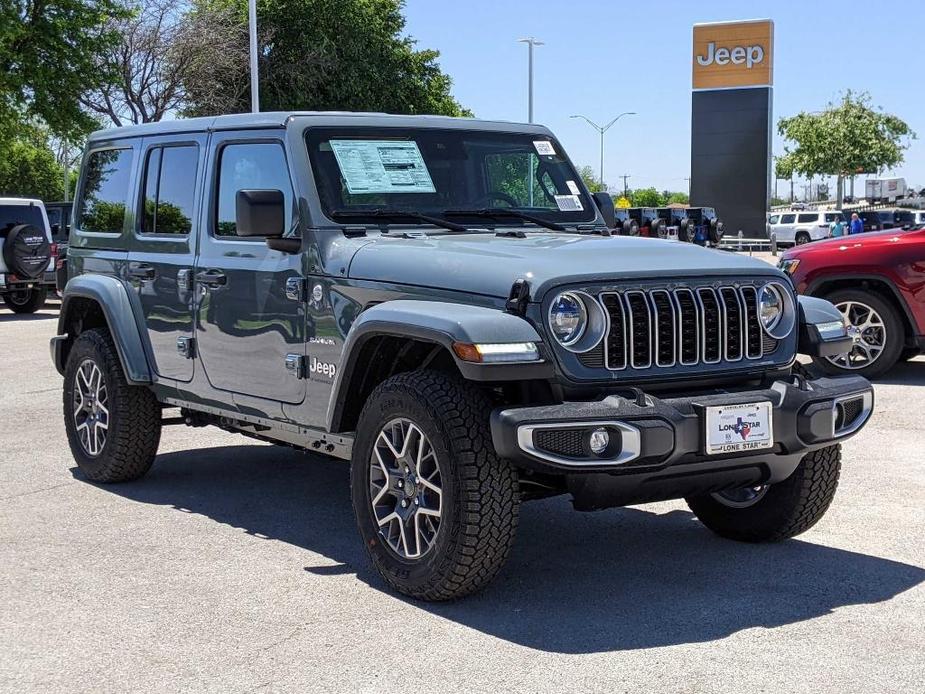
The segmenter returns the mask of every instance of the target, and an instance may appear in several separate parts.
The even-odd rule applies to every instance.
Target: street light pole
[[[257,46],[257,31],[256,0],[248,0],[249,30],[249,38],[250,46],[249,50],[250,64],[250,75],[251,111],[255,113],[259,112],[259,82]]]
[[[636,115],[636,112],[624,112],[617,116],[607,124],[603,126],[598,124],[581,114],[571,115],[570,118],[579,118],[584,120],[596,130],[600,133],[600,180],[601,186],[604,186],[604,133],[608,130],[622,117],[628,115]]]
[[[533,102],[534,86],[533,52],[535,46],[541,46],[545,43],[531,36],[526,38],[518,39],[519,42],[528,44],[528,122],[533,124],[534,114]]]

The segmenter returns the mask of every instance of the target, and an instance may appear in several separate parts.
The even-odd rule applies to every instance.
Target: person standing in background
[[[840,237],[844,235],[845,228],[845,224],[842,216],[837,214],[834,221],[830,226],[830,236],[834,238],[835,237]]]
[[[853,235],[854,234],[858,234],[864,232],[864,226],[857,213],[852,213],[849,233]]]

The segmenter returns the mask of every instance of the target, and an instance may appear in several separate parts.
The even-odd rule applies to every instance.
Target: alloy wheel
[[[387,546],[402,559],[419,559],[433,548],[439,532],[443,509],[441,471],[433,446],[420,428],[408,418],[390,420],[380,431],[375,442],[369,464],[369,490],[373,514],[379,529],[379,535]]]
[[[861,369],[872,364],[880,357],[886,346],[887,332],[883,318],[875,309],[868,305],[857,301],[845,301],[835,305],[849,323],[848,334],[852,339],[852,346],[848,352],[832,356],[827,358],[832,364],[842,369],[853,370]]]
[[[762,499],[769,489],[769,485],[760,485],[715,493],[711,495],[715,500],[724,505],[733,508],[746,508],[753,505]]]
[[[80,364],[75,376],[73,403],[74,408],[73,413],[75,428],[81,446],[86,454],[92,457],[97,457],[105,446],[109,428],[108,394],[105,380],[101,370],[93,360],[87,359]]]

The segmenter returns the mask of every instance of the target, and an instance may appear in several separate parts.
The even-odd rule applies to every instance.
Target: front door
[[[187,382],[193,378],[194,362],[187,345],[193,336],[193,273],[197,223],[199,218],[198,193],[203,178],[206,138],[202,135],[149,137],[143,140],[138,201],[128,261],[128,280],[138,294],[154,359],[154,370],[161,377]]]
[[[209,167],[212,178],[209,213],[203,216],[207,228],[200,231],[200,247],[195,274],[197,298],[197,351],[208,381],[215,388],[233,393],[287,403],[300,403],[305,397],[306,381],[287,367],[287,357],[305,355],[305,318],[303,301],[287,298],[287,280],[302,277],[302,254],[289,254],[268,248],[263,238],[237,236],[235,222],[236,192],[243,189],[276,189],[282,191],[294,225],[296,220],[293,189],[289,174],[285,150],[277,130],[266,133],[215,133],[210,146]]]

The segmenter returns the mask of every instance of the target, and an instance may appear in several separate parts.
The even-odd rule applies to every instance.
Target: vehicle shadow
[[[407,601],[421,609],[491,635],[538,650],[565,653],[584,653],[645,648],[720,639],[747,628],[780,626],[814,618],[843,606],[882,602],[925,581],[925,569],[890,560],[795,540],[775,545],[745,545],[722,540],[709,533],[686,510],[657,514],[637,509],[622,509],[592,514],[576,514],[564,497],[525,504],[514,551],[502,574],[483,593],[452,603],[435,604]],[[145,480],[99,488],[144,503],[169,506],[245,530],[257,539],[276,539],[319,553],[339,564],[292,568],[318,575],[352,573],[378,590],[389,590],[370,566],[357,534],[350,505],[347,464],[272,446],[243,445],[161,455]]]
[[[925,385],[925,361],[920,357],[910,361],[902,361],[893,366],[886,374],[873,380],[874,384],[904,385]]]
[[[48,309],[58,307],[50,307],[46,305],[43,309],[35,313],[28,313],[18,314],[4,308],[0,308],[0,322],[25,322],[32,321],[55,320],[59,319],[57,313],[47,313]]]

